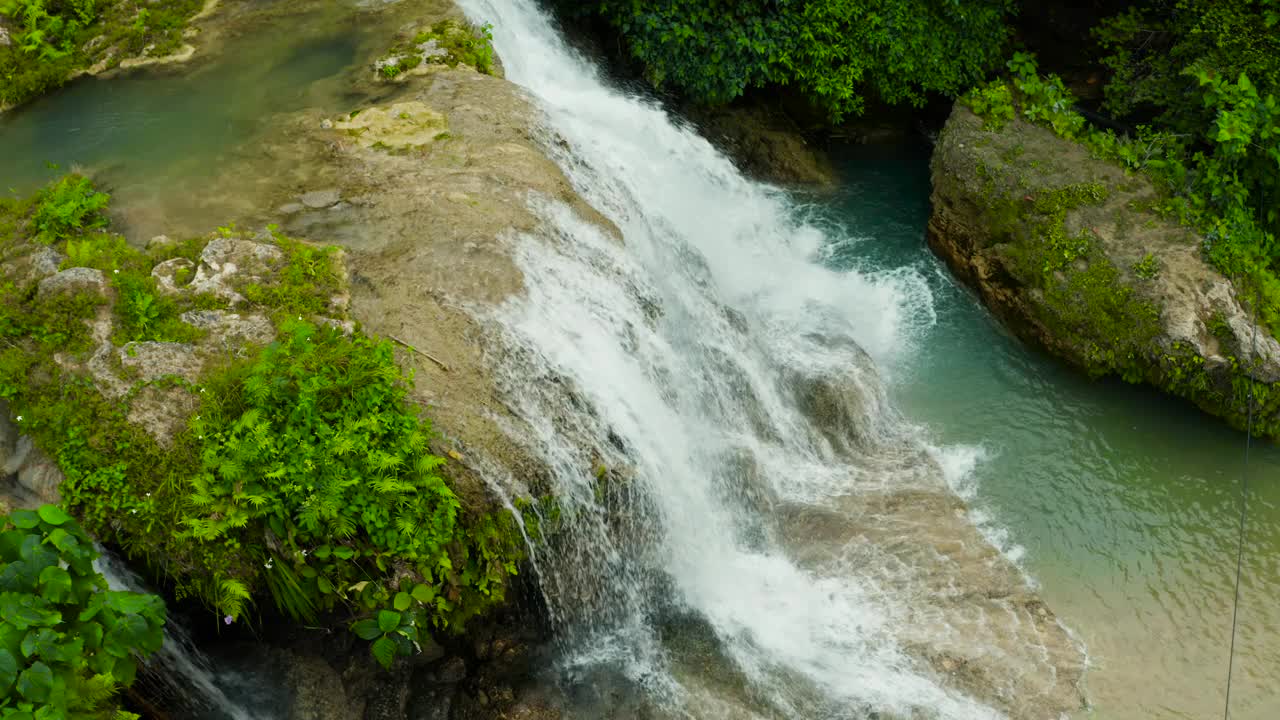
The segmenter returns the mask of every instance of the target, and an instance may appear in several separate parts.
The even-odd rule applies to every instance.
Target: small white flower
[[[130,512],[132,514],[137,514],[137,509],[131,509]]]
[[[152,494],[148,492],[144,495],[147,497],[150,497],[151,495]]]
[[[113,274],[119,274],[119,269],[114,269],[113,272]]]
[[[303,551],[302,549],[302,556],[305,557],[308,555],[308,551],[304,549]]]
[[[20,415],[16,417],[16,421],[19,422],[23,421],[23,416]]]

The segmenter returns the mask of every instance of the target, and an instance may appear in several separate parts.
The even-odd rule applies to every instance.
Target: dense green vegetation
[[[1275,241],[1277,205],[1257,198],[1271,198],[1280,172],[1280,108],[1274,94],[1261,95],[1245,73],[1230,81],[1202,67],[1185,72],[1198,89],[1208,118],[1201,134],[1177,133],[1170,129],[1143,125],[1131,136],[1091,126],[1075,108],[1075,101],[1058,76],[1040,75],[1033,57],[1019,52],[1008,63],[1010,77],[973,89],[964,100],[995,129],[1018,114],[1026,119],[1053,129],[1059,135],[1085,144],[1096,156],[1117,162],[1129,170],[1149,175],[1164,194],[1155,209],[1197,228],[1203,235],[1205,256],[1215,267],[1238,283],[1255,303],[1259,319],[1280,336],[1280,250]]]
[[[75,73],[101,61],[111,68],[126,58],[144,54],[155,57],[171,53],[181,45],[183,29],[188,19],[200,9],[204,0],[166,0],[157,4],[138,0],[0,0],[0,13],[10,30],[12,42],[10,46],[0,46],[0,105],[16,105],[62,85]]]
[[[460,64],[469,65],[484,74],[492,74],[496,57],[492,43],[492,26],[465,24],[450,20],[445,20],[416,33],[406,41],[393,46],[376,65],[379,74],[386,79],[393,79],[425,62],[455,67]]]
[[[98,555],[90,538],[64,510],[47,504],[36,511],[19,510],[0,518],[0,717],[8,719],[124,720],[137,716],[119,711],[113,700],[118,689],[132,685],[139,661],[160,648],[166,607],[159,597],[123,591],[109,591],[105,579],[92,565]]]
[[[891,105],[922,105],[930,99],[963,95],[978,113],[997,123],[1018,113],[1069,138],[1087,143],[1097,154],[1150,175],[1166,194],[1159,208],[1202,232],[1206,259],[1256,298],[1259,315],[1280,334],[1280,84],[1280,0],[1148,0],[1094,4],[1096,17],[1083,8],[1086,30],[1061,26],[1080,37],[1055,37],[1069,44],[1075,67],[1094,65],[1104,73],[1106,100],[1098,110],[1135,129],[1122,133],[1094,126],[1080,112],[1061,78],[1037,72],[1033,47],[1020,47],[1024,37],[1055,38],[1054,32],[1024,33],[1019,23],[1021,4],[996,0],[962,3],[951,0],[841,0],[835,3],[800,0],[665,0],[643,3],[607,0],[582,4],[564,1],[565,13],[605,21],[653,85],[705,105],[729,103],[750,88],[789,86],[835,121],[864,112],[868,99]],[[998,83],[980,84],[990,72],[1005,75]]]
[[[675,91],[701,103],[719,104],[731,101],[751,87],[794,86],[835,120],[861,113],[868,97],[890,104],[923,105],[931,94],[957,95],[984,76],[1003,56],[1012,0],[980,0],[962,3],[955,0],[661,0],[643,3],[619,0],[580,3],[562,0],[566,12],[577,15],[591,14],[603,19],[619,33],[653,85]]]
[[[203,334],[180,320],[186,310],[226,308],[228,301],[192,292],[163,294],[150,270],[170,258],[198,258],[208,238],[168,244],[144,253],[101,228],[102,197],[86,179],[70,175],[30,198],[0,202],[0,269],[45,244],[69,256],[62,267],[95,267],[110,281],[106,298],[92,289],[53,296],[0,272],[0,392],[23,431],[36,439],[67,475],[60,489],[67,507],[95,536],[120,546],[167,577],[179,597],[196,597],[229,622],[246,616],[255,600],[269,597],[281,612],[308,623],[357,621],[353,630],[372,641],[374,656],[385,664],[420,645],[431,631],[460,631],[469,619],[499,604],[523,551],[523,538],[512,514],[464,507],[445,473],[445,460],[430,452],[431,426],[407,400],[412,380],[402,372],[389,343],[334,327],[317,319],[339,286],[335,251],[273,234],[284,256],[272,279],[241,287],[251,310],[273,317],[279,339],[265,346],[214,349],[196,383],[176,376],[135,383],[123,399],[107,398],[79,368],[96,350],[87,322],[109,304],[114,330],[111,340],[130,353],[135,340],[193,342]],[[187,426],[164,444],[129,419],[132,398],[149,391],[178,391],[193,402]],[[36,220],[47,215],[78,220],[41,227]],[[364,619],[389,628],[373,635]]]

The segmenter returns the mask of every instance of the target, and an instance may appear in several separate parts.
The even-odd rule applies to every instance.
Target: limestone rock
[[[17,440],[0,473],[0,477],[15,476],[17,489],[23,505],[30,506],[59,502],[60,496],[58,490],[64,476],[55,463],[43,451],[36,447],[30,436],[21,436]]]
[[[193,279],[196,269],[196,264],[186,258],[178,257],[157,264],[152,270],[151,276],[156,279],[159,289],[166,294],[177,294],[180,290],[181,281],[189,281]]]
[[[0,25],[0,47],[9,47],[12,43],[11,36],[6,26]]]
[[[285,664],[287,681],[293,700],[289,716],[290,720],[351,720],[364,717],[364,707],[347,696],[341,676],[322,658],[311,655],[288,653]]]
[[[274,245],[233,238],[219,238],[209,242],[202,253],[196,275],[190,286],[191,291],[199,293],[209,293],[234,303],[244,302],[244,298],[235,288],[247,284],[268,281],[284,260],[283,252]]]
[[[333,126],[336,131],[343,131],[352,136],[360,147],[412,148],[427,145],[447,135],[449,126],[444,115],[420,101],[408,101],[393,104],[386,108],[376,107],[365,109],[352,118],[334,120]]]
[[[19,434],[17,429],[10,417],[10,411],[8,403],[0,398],[0,475],[9,474],[4,468],[8,467],[9,460],[15,453]]]
[[[305,193],[298,198],[301,204],[308,208],[315,209],[322,209],[330,207],[337,204],[341,198],[340,190],[334,189],[324,189]]]
[[[1248,395],[1237,390],[1251,375],[1262,387],[1253,427],[1259,434],[1280,440],[1280,343],[1266,327],[1255,327],[1247,300],[1236,287],[1201,257],[1202,240],[1194,231],[1144,209],[1159,195],[1149,179],[1093,157],[1085,147],[1017,118],[994,130],[959,103],[940,136],[932,161],[933,209],[928,228],[929,244],[960,278],[975,288],[987,307],[1017,334],[1095,376],[1112,374],[1143,382],[1184,398],[1242,430],[1249,415]]]
[[[172,377],[177,377],[192,382],[197,381],[205,363],[193,345],[180,343],[147,341],[128,343],[117,351],[121,365],[131,377],[143,381],[149,381]]]
[[[29,256],[30,270],[38,277],[43,278],[57,274],[64,257],[51,248],[42,246]]]
[[[153,386],[145,386],[131,398],[126,420],[142,427],[164,448],[170,447],[175,437],[186,427],[189,420],[199,408],[199,401],[196,395],[185,389],[176,387],[164,388]]]
[[[101,296],[107,296],[107,282],[102,272],[95,269],[77,267],[59,272],[54,275],[41,280],[38,286],[38,298],[44,300],[56,295],[69,294],[77,294],[84,291],[94,292]]]
[[[247,344],[263,345],[271,342],[276,334],[274,326],[268,318],[262,315],[250,314],[242,314],[219,310],[198,310],[184,313],[181,317],[182,321],[195,327],[208,331],[224,349]]]

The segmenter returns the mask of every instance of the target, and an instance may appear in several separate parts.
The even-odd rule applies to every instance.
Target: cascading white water
[[[858,492],[943,487],[942,472],[931,450],[889,408],[877,373],[908,348],[915,327],[933,322],[927,286],[913,274],[875,277],[824,269],[819,258],[831,239],[801,218],[782,192],[747,179],[712,145],[651,102],[608,87],[589,63],[567,47],[535,0],[459,0],[472,20],[491,23],[508,79],[526,88],[544,115],[545,145],[579,192],[621,230],[622,241],[550,198],[530,201],[546,227],[539,237],[511,237],[528,292],[496,316],[518,361],[509,363],[511,405],[535,428],[534,449],[552,470],[568,528],[565,555],[539,560],[548,600],[569,641],[570,666],[619,666],[670,714],[697,717],[930,717],[975,720],[1001,714],[940,681],[903,647],[904,606],[913,603],[902,561],[865,545],[857,533],[831,531],[830,546],[807,544],[794,530],[818,513],[838,515]],[[709,633],[715,648],[691,648]]]
[[[144,671],[152,675],[162,684],[170,687],[174,696],[184,709],[197,711],[210,720],[271,720],[249,710],[230,698],[219,685],[213,664],[195,644],[186,628],[171,617],[166,620],[163,646],[149,661]],[[141,579],[111,554],[99,548],[100,556],[94,567],[105,577],[111,589],[138,592],[150,592]]]

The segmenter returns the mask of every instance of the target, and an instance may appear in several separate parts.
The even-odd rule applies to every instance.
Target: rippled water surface
[[[1245,438],[1187,405],[1120,382],[1091,382],[1010,337],[967,291],[957,285],[924,245],[929,189],[927,148],[849,148],[842,159],[843,189],[828,209],[860,239],[833,249],[835,264],[869,269],[915,267],[931,279],[938,322],[915,333],[910,351],[888,373],[896,401],[908,417],[926,426],[939,444],[969,447],[976,464],[969,478],[974,505],[990,517],[995,535],[1039,583],[1045,600],[1087,644],[1093,665],[1087,681],[1095,719],[1206,718],[1223,714]],[[1280,448],[1255,444],[1251,456],[1248,524],[1231,718],[1259,720],[1280,716]]]
[[[278,115],[313,106],[333,105],[344,89],[342,73],[355,63],[361,43],[386,39],[373,33],[347,3],[320,3],[310,12],[273,15],[269,12],[233,24],[225,41],[219,41],[184,67],[142,69],[108,80],[87,78],[0,117],[0,191],[26,193],[70,168],[81,168],[93,174],[97,182],[117,196],[118,228],[133,236],[145,238],[157,233],[204,232],[228,221],[241,204],[214,191],[212,180],[228,167],[267,161],[251,143]]]

